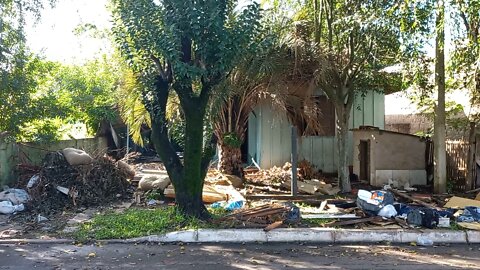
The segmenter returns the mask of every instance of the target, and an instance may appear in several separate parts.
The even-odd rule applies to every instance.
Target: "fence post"
[[[297,143],[297,134],[296,127],[292,125],[291,130],[291,141],[292,147],[291,152],[292,150],[291,157],[292,168],[291,187],[291,194],[292,196],[296,196],[298,187],[297,186],[297,163],[298,158]]]
[[[476,123],[474,122],[470,122],[470,127],[468,143],[467,169],[466,184],[465,182],[466,187],[466,191],[473,189],[474,179],[476,167],[475,154],[476,149],[475,148],[475,137]]]

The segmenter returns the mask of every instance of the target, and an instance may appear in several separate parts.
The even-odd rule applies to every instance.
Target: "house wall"
[[[249,142],[249,155],[263,168],[269,168],[275,166],[281,166],[291,159],[291,126],[284,112],[276,112],[269,103],[261,103],[255,108],[254,112],[250,115],[249,122],[248,136]],[[306,159],[312,163],[323,172],[332,173],[336,172],[336,168],[338,161],[338,155],[336,152],[336,141],[334,136],[308,136],[297,139],[299,160]],[[365,125],[378,127],[384,129],[384,94],[371,91],[361,95],[356,96],[349,123],[350,128],[355,128]],[[349,148],[347,159],[350,165],[353,165],[353,134],[349,132],[348,148]]]
[[[380,130],[353,130],[353,142],[355,146],[353,150],[353,165],[355,174],[360,175],[360,141],[369,141],[369,173],[370,183],[375,186],[381,186],[389,181],[389,179],[396,180],[401,186],[408,182],[411,185],[426,185],[425,157],[426,143],[419,137],[410,135]]]

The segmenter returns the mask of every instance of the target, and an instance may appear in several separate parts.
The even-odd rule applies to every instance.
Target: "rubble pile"
[[[335,187],[331,184],[328,184],[324,181],[318,179],[323,179],[321,172],[312,164],[306,160],[303,160],[298,163],[297,174],[298,191],[303,194],[307,194],[314,195],[318,194],[333,195],[337,194],[341,190],[337,187]],[[255,185],[259,185],[273,187],[282,188],[287,191],[290,191],[291,187],[291,181],[292,167],[291,163],[287,162],[281,167],[276,167],[266,170],[247,170],[245,177],[248,183]]]
[[[43,161],[43,165],[37,175],[32,177],[35,183],[29,183],[28,191],[32,198],[32,208],[39,212],[47,215],[67,208],[76,207],[84,207],[100,205],[127,196],[129,184],[128,178],[129,172],[116,165],[116,162],[111,158],[104,156],[92,159],[91,163],[83,165],[70,165],[61,152],[48,153]]]
[[[275,166],[269,169],[255,170],[245,174],[245,179],[250,183],[268,186],[273,186],[278,185],[285,181],[290,181],[291,177],[291,164],[287,162],[283,167],[279,167]]]
[[[215,222],[223,224],[229,227],[240,228],[263,228],[268,231],[278,227],[284,224],[291,224],[300,221],[300,212],[299,208],[292,204],[286,203],[287,204],[274,203],[270,204],[266,204],[251,208],[236,211],[215,221]]]

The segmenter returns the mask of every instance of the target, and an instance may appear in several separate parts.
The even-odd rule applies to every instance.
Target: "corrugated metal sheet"
[[[255,109],[253,114],[250,114],[248,135],[249,143],[249,155],[255,159],[262,168],[269,168],[273,166],[280,166],[290,160],[291,150],[291,128],[286,116],[284,114],[274,111],[268,103],[262,103]],[[336,141],[334,137],[307,136],[298,139],[298,143],[299,159],[306,159],[325,172],[335,172],[338,160],[338,155],[336,152]],[[357,128],[362,125],[374,126],[384,129],[384,94],[371,91],[356,96],[354,106],[349,124],[350,128]],[[349,164],[353,163],[352,159],[353,151],[353,136],[350,131],[348,145],[349,150],[348,157]]]

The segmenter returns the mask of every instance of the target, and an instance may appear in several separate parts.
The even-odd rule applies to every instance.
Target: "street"
[[[37,244],[7,245],[0,245],[0,269],[183,269],[210,270],[219,269],[384,269],[480,269],[480,245],[459,245],[424,247],[403,245],[393,246],[387,244],[377,245],[360,245],[352,244],[346,245],[304,244],[300,243],[296,244],[267,244],[169,244],[162,245],[154,244],[145,244],[131,245],[123,244],[93,245]]]

